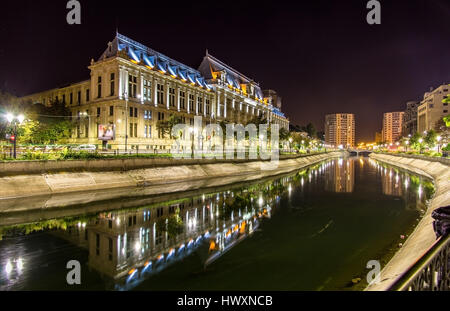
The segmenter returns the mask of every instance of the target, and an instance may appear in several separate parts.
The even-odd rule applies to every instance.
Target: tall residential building
[[[404,112],[390,112],[384,114],[383,121],[383,125],[382,136],[383,142],[388,143],[393,143],[402,137],[402,128]]]
[[[442,103],[443,99],[450,96],[450,84],[444,84],[429,92],[424,93],[424,98],[421,102],[418,108],[418,118],[417,122],[418,132],[421,133],[428,130],[435,129],[437,122],[445,116],[449,115],[449,110],[448,103]]]
[[[351,147],[355,146],[355,119],[354,114],[342,113],[332,114],[326,115],[325,122],[325,140],[327,144],[337,147],[341,145],[344,147]]]
[[[90,66],[90,76],[89,80],[23,97],[25,100],[46,105],[51,105],[56,102],[62,102],[71,109],[75,128],[70,143],[101,144],[103,140],[111,139],[108,143],[112,149],[123,149],[126,136],[128,148],[151,149],[170,149],[173,143],[169,136],[157,127],[158,121],[168,120],[172,115],[179,117],[184,124],[193,125],[195,116],[203,116],[203,125],[222,122],[229,123],[244,123],[258,116],[264,118],[270,123],[278,123],[281,127],[289,129],[289,121],[281,111],[281,98],[273,91],[265,93],[259,84],[207,53],[198,70],[176,61],[150,48],[118,33],[104,52],[97,60],[92,59]]]
[[[417,131],[417,114],[419,103],[420,102],[414,101],[410,101],[406,103],[407,108],[406,109],[403,118],[403,123],[402,136],[414,135]]]

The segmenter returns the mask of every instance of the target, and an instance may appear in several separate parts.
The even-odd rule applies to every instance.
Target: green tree
[[[437,133],[432,129],[428,131],[424,139],[425,146],[426,144],[430,149],[435,147],[435,146],[437,142]]]
[[[415,149],[416,150],[421,149],[421,146],[420,139],[422,139],[422,136],[418,133],[416,132],[410,139],[410,144],[411,148]]]

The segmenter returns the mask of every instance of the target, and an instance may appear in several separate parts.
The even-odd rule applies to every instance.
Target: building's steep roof
[[[252,80],[226,64],[214,57],[207,52],[207,53],[198,69],[205,78],[210,80],[215,78],[216,73],[226,72],[226,83],[234,88],[241,89],[242,85],[252,84],[255,89],[255,94],[257,98],[262,99],[263,97],[263,93],[258,83],[257,83]]]
[[[116,36],[102,55],[99,60],[102,60],[111,57],[117,56],[119,52],[124,51],[130,59],[132,61],[136,63],[140,63],[152,69],[154,68],[163,73],[167,73],[174,77],[176,77],[188,82],[210,89],[212,87],[205,82],[205,79],[200,72],[190,67],[172,59],[156,51],[121,34],[117,33]]]

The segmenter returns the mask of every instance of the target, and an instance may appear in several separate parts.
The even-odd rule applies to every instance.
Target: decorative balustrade
[[[439,238],[433,245],[420,259],[395,281],[395,283],[387,290],[392,291],[446,291],[450,290],[450,234]]]

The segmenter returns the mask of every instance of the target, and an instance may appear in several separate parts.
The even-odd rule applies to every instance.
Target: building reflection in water
[[[195,252],[205,266],[212,263],[229,249],[253,233],[263,218],[270,218],[276,210],[281,197],[285,193],[289,198],[293,191],[303,193],[309,180],[310,186],[323,187],[316,180],[323,177],[325,190],[341,193],[349,193],[354,191],[356,159],[337,159],[324,162],[289,176],[229,191],[208,194],[126,210],[107,212],[90,217],[84,216],[67,223],[62,219],[60,227],[64,230],[51,231],[51,233],[87,250],[89,255],[88,265],[115,283],[115,289],[122,290],[131,289],[147,278],[174,263]],[[429,197],[433,190],[431,183],[419,177],[390,168],[372,160],[368,161],[377,175],[381,176],[383,193],[387,195],[404,196],[406,204],[410,204],[412,208],[418,208],[423,196]],[[9,260],[6,264],[8,270],[11,265]],[[362,166],[367,165],[367,160],[363,161]],[[17,265],[22,265],[20,260]]]
[[[280,195],[292,186],[293,176],[242,189],[211,194],[140,208],[133,211],[120,211],[101,214],[90,220],[79,223],[64,230],[57,231],[55,234],[89,251],[89,266],[107,277],[114,279],[116,289],[123,290],[131,289],[145,279],[195,251],[203,260],[205,266],[213,262],[227,250],[252,233],[258,226],[261,219],[271,217],[272,209],[280,199]]]
[[[368,160],[371,166],[376,169],[377,173],[381,177],[382,192],[384,195],[398,197],[403,199],[407,208],[425,210],[426,208],[426,203],[421,199],[429,200],[434,194],[434,185],[432,181],[422,176],[409,174],[408,172],[399,169],[373,160]]]
[[[329,167],[326,171],[325,186],[325,190],[338,193],[351,193],[354,191],[355,175],[355,161],[352,159],[341,159],[337,160],[328,162]]]

